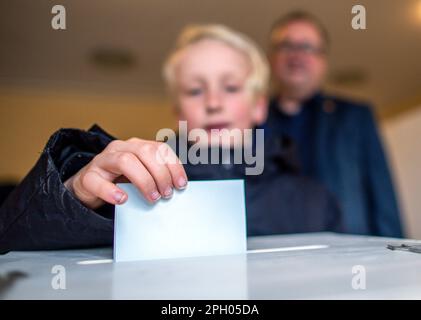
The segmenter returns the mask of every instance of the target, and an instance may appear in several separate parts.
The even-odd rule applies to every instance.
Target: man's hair
[[[269,66],[265,55],[252,39],[223,25],[209,24],[204,25],[191,25],[184,28],[177,39],[176,44],[163,65],[163,75],[169,89],[174,93],[175,85],[175,79],[174,74],[179,54],[191,45],[209,39],[219,41],[240,52],[246,56],[250,63],[251,69],[247,84],[254,95],[265,94],[267,93],[269,78]]]
[[[291,23],[301,21],[309,23],[313,25],[317,30],[320,35],[321,39],[323,40],[324,46],[327,51],[330,45],[330,37],[328,32],[326,28],[322,22],[315,16],[305,11],[297,10],[298,11],[293,11],[289,13],[278,18],[273,24],[270,30],[270,39],[272,42],[272,38],[275,31],[286,26]]]

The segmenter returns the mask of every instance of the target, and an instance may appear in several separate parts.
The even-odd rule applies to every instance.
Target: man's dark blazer
[[[303,107],[311,108],[311,127],[310,142],[313,168],[311,176],[324,184],[338,199],[342,209],[345,231],[350,233],[397,237],[403,237],[398,206],[386,158],[370,106],[351,101],[318,93],[306,102]],[[278,99],[272,99],[267,123],[263,126],[268,134],[282,134],[279,122],[279,116]]]

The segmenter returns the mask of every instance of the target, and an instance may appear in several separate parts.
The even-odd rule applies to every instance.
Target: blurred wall
[[[25,93],[8,91],[10,92],[0,92],[0,126],[1,130],[0,145],[1,154],[0,163],[0,181],[20,180],[34,164],[42,150],[49,136],[58,129],[64,127],[70,127],[88,129],[92,124],[97,123],[112,135],[122,139],[135,136],[154,140],[156,132],[159,128],[173,128],[175,123],[172,109],[166,99],[124,96],[90,95],[81,93],[63,92],[58,93],[25,91]]]
[[[408,236],[412,238],[421,239],[421,167],[421,105],[417,108],[413,108],[409,111],[391,118],[385,120],[382,127],[387,148],[388,147],[390,163],[394,173],[395,181],[400,197],[400,202],[404,215],[405,223]]]

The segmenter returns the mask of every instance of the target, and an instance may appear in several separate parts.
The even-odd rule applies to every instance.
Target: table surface
[[[256,237],[248,239],[248,254],[238,255],[203,257],[163,260],[112,263],[112,248],[53,251],[13,252],[0,256],[0,299],[421,299],[421,254],[387,250],[386,244],[417,243],[421,241],[322,233],[308,234]],[[57,282],[65,286],[57,289]]]

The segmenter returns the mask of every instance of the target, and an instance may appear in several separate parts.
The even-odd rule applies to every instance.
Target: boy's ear
[[[255,103],[255,107],[253,111],[253,115],[254,121],[256,125],[261,125],[265,122],[268,115],[268,102],[267,97],[264,96],[260,96],[256,98]]]

